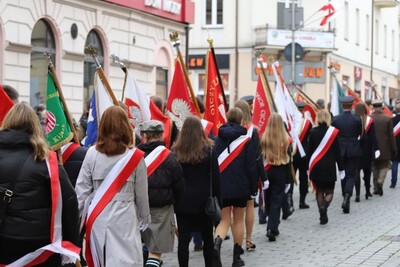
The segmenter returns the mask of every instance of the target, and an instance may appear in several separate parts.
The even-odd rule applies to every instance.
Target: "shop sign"
[[[355,81],[358,81],[362,79],[362,68],[360,67],[354,66],[354,77]]]
[[[334,32],[309,31],[295,31],[295,42],[299,44],[305,48],[315,48],[334,49],[335,42],[334,41]],[[288,30],[278,29],[267,29],[267,45],[281,46],[285,46],[293,41],[292,38],[292,31]]]
[[[202,54],[198,55],[189,55],[188,58],[188,69],[203,69],[203,71],[206,67],[206,55]],[[216,54],[216,59],[218,66],[219,69],[229,69],[229,54]]]

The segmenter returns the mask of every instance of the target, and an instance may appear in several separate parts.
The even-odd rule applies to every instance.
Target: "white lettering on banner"
[[[164,0],[163,3],[163,10],[174,14],[178,14],[179,15],[181,11],[181,4],[173,1],[171,0]]]
[[[145,0],[145,6],[150,6],[156,8],[161,9],[161,2],[162,4],[161,0]]]

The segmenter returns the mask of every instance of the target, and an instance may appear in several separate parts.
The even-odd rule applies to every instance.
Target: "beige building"
[[[364,0],[347,1],[343,0],[332,1],[332,5],[336,8],[334,16],[323,27],[319,24],[328,11],[318,11],[328,2],[321,0],[312,1],[298,0],[251,0],[247,1],[217,0],[202,1],[196,0],[195,23],[192,27],[189,36],[189,66],[194,89],[200,94],[204,94],[204,68],[195,62],[205,54],[208,47],[207,38],[212,36],[219,66],[220,59],[224,67],[220,67],[227,93],[231,102],[245,95],[254,95],[256,87],[257,71],[255,60],[255,51],[260,48],[263,56],[270,62],[278,61],[286,82],[294,81],[313,99],[323,98],[329,101],[332,78],[328,67],[332,65],[336,70],[336,76],[341,83],[357,91],[363,99],[370,98],[372,81],[378,94],[388,101],[399,97],[399,41],[400,37],[399,24],[399,8],[396,1]],[[303,53],[295,51],[295,55],[304,55],[296,64],[292,73],[292,63],[285,58],[292,59],[284,48],[293,41],[292,2],[296,3],[294,7],[295,24],[294,31],[295,42],[301,46]],[[266,69],[272,89],[274,80],[270,69]]]
[[[84,52],[85,46],[90,45],[96,49],[97,59],[103,67],[117,98],[120,99],[125,75],[118,64],[112,62],[111,55],[115,54],[123,61],[148,95],[156,94],[166,97],[171,80],[176,52],[169,38],[170,33],[178,32],[181,38],[180,49],[185,53],[187,45],[185,36],[189,24],[193,22],[194,5],[191,1],[183,0],[150,1],[146,0],[131,1],[117,0],[33,0],[29,1],[19,0],[1,0],[0,8],[0,84],[8,84],[18,89],[22,100],[27,101],[33,106],[45,103],[48,59],[44,56],[44,52],[49,53],[55,66],[69,109],[76,120],[80,117],[85,99],[91,96],[93,85],[93,75],[96,70],[94,58]]]

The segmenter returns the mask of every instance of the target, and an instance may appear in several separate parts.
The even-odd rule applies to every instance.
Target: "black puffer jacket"
[[[257,193],[257,183],[258,177],[256,151],[252,139],[250,139],[241,152],[226,168],[221,174],[221,193],[222,199],[241,199],[248,198]],[[219,128],[219,133],[215,143],[215,150],[219,156],[225,149],[229,147],[229,150],[232,142],[242,135],[246,135],[247,131],[246,128],[234,123],[227,123]]]
[[[15,240],[19,242],[22,247],[24,243],[36,241],[42,241],[49,243],[50,237],[51,199],[50,179],[47,167],[45,161],[36,162],[33,158],[33,149],[29,141],[29,134],[25,132],[12,130],[4,130],[0,132],[0,185],[8,188],[12,180],[17,178],[20,169],[22,168],[17,182],[14,188],[14,192],[11,203],[8,206],[5,219],[0,227],[0,240]],[[59,175],[62,197],[63,208],[62,212],[63,240],[67,240],[77,245],[79,244],[79,217],[76,194],[63,167],[59,164]],[[25,159],[26,155],[29,156],[21,164],[21,160]]]
[[[183,173],[182,168],[177,159],[175,154],[171,152],[170,154],[161,164],[151,175],[148,180],[148,189],[149,201],[150,207],[161,207],[166,205],[173,204],[177,201],[183,196],[184,190],[184,184]],[[147,143],[143,143],[138,146],[138,148],[145,152],[145,157],[150,153],[157,147],[161,145],[166,145],[161,141],[154,141]]]

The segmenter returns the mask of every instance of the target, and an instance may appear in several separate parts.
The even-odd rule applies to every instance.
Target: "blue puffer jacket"
[[[237,199],[250,198],[250,195],[257,194],[257,164],[256,153],[251,138],[240,153],[227,167],[221,174],[221,193],[222,199]],[[234,123],[228,123],[220,127],[218,136],[215,142],[215,150],[219,156],[224,150],[230,146],[230,144],[240,136],[246,134],[247,132],[246,128]]]

